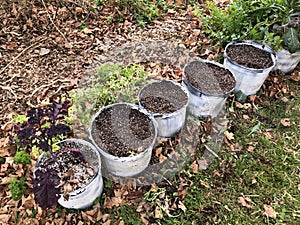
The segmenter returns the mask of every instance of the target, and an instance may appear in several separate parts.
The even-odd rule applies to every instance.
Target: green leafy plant
[[[146,78],[148,74],[141,65],[135,64],[130,64],[126,66],[122,67],[116,64],[107,63],[97,68],[95,77],[90,78],[86,84],[82,84],[82,88],[79,88],[72,96],[73,105],[72,110],[76,115],[74,115],[81,125],[89,125],[91,119],[91,115],[95,112],[102,107],[116,102],[117,98],[127,102],[137,102],[137,93],[141,85],[144,84]]]
[[[31,159],[29,154],[24,151],[18,151],[14,157],[13,156],[14,163],[21,164],[31,164]]]
[[[20,199],[22,199],[21,198],[25,192],[27,188],[26,179],[25,177],[21,177],[20,179],[14,178],[13,178],[8,186],[10,190],[12,195],[12,199],[16,201]]]
[[[264,42],[269,44],[276,50],[282,48],[286,43],[282,43],[282,34],[273,30],[273,26],[280,26],[287,23],[291,14],[300,10],[300,6],[299,1],[277,0],[261,0],[253,1],[247,0],[245,1],[233,0],[227,7],[223,8],[217,7],[213,1],[206,1],[205,8],[195,8],[194,12],[201,20],[206,33],[212,41],[212,44],[219,44],[224,47],[228,43],[233,40],[243,39],[247,39]]]

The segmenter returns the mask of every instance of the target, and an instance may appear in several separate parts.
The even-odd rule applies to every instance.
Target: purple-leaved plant
[[[61,135],[66,136],[72,133],[70,126],[66,125],[65,120],[68,115],[68,110],[72,103],[68,100],[63,101],[59,98],[58,100],[52,100],[51,104],[45,106],[40,108],[32,108],[28,110],[26,116],[28,121],[14,124],[14,128],[15,136],[12,140],[16,145],[27,150],[28,150],[35,146],[44,152],[50,152],[49,156],[43,164],[34,171],[35,175],[33,179],[33,186],[36,202],[44,209],[55,206],[60,195],[60,178],[57,170],[53,168],[53,165],[56,161],[57,152],[53,153],[53,140]],[[73,150],[77,152],[77,149]]]

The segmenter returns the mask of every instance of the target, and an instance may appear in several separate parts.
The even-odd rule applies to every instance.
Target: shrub
[[[212,44],[219,44],[224,47],[229,42],[233,40],[238,40],[247,39],[266,42],[276,49],[282,48],[282,44],[281,34],[273,30],[273,25],[285,25],[289,20],[289,15],[294,12],[300,9],[300,5],[298,0],[294,1],[284,0],[259,0],[255,1],[245,0],[247,1],[232,0],[228,6],[224,8],[217,7],[213,1],[206,1],[206,4],[204,8],[197,8],[193,11],[201,20],[206,33],[212,41]]]

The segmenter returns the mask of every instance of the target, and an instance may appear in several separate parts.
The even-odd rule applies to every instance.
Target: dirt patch
[[[109,108],[104,109],[96,118],[93,124],[92,129],[92,135],[95,141],[101,149],[115,156],[122,157],[128,157],[144,151],[146,149],[151,145],[155,137],[154,126],[151,120],[147,115],[136,109],[131,108],[129,105],[123,104],[119,104],[113,106]]]
[[[193,61],[185,67],[184,72],[185,76],[189,83],[202,92],[209,94],[224,94],[231,91],[235,86],[236,82],[234,77],[230,71],[217,65],[208,62],[198,61]]]
[[[140,97],[140,104],[149,111],[153,113],[165,114],[174,112],[178,110],[182,107],[187,104],[188,98],[186,93],[182,90],[180,86],[176,85],[170,81],[161,81],[159,82],[155,82],[148,85],[141,90]]]
[[[227,54],[230,59],[234,61],[240,65],[250,68],[257,69],[265,69],[271,67],[273,64],[272,57],[271,59],[271,54],[259,48],[249,45],[244,44],[240,45],[232,45],[228,46],[227,50]]]

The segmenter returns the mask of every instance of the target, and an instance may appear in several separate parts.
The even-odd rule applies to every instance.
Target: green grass
[[[235,108],[235,111],[229,114],[229,118],[232,131],[235,137],[235,143],[241,145],[233,152],[224,147],[218,159],[210,166],[208,170],[194,176],[194,183],[191,187],[185,199],[185,205],[188,209],[187,213],[179,219],[173,220],[170,224],[180,224],[184,221],[185,224],[295,224],[300,224],[300,155],[299,151],[300,129],[300,95],[286,103],[272,98],[266,98],[262,104],[254,112]],[[276,219],[269,218],[264,215],[264,205],[270,205],[276,212]],[[249,209],[237,201],[239,197],[248,198]],[[281,123],[281,118],[290,118],[291,126],[285,128]],[[261,122],[260,129],[249,135],[250,131],[259,121]],[[205,187],[199,183],[200,179],[208,181],[210,188]],[[245,120],[242,115],[248,113],[251,119]],[[294,84],[294,88],[299,92],[299,87]],[[252,145],[254,148],[247,148]]]

